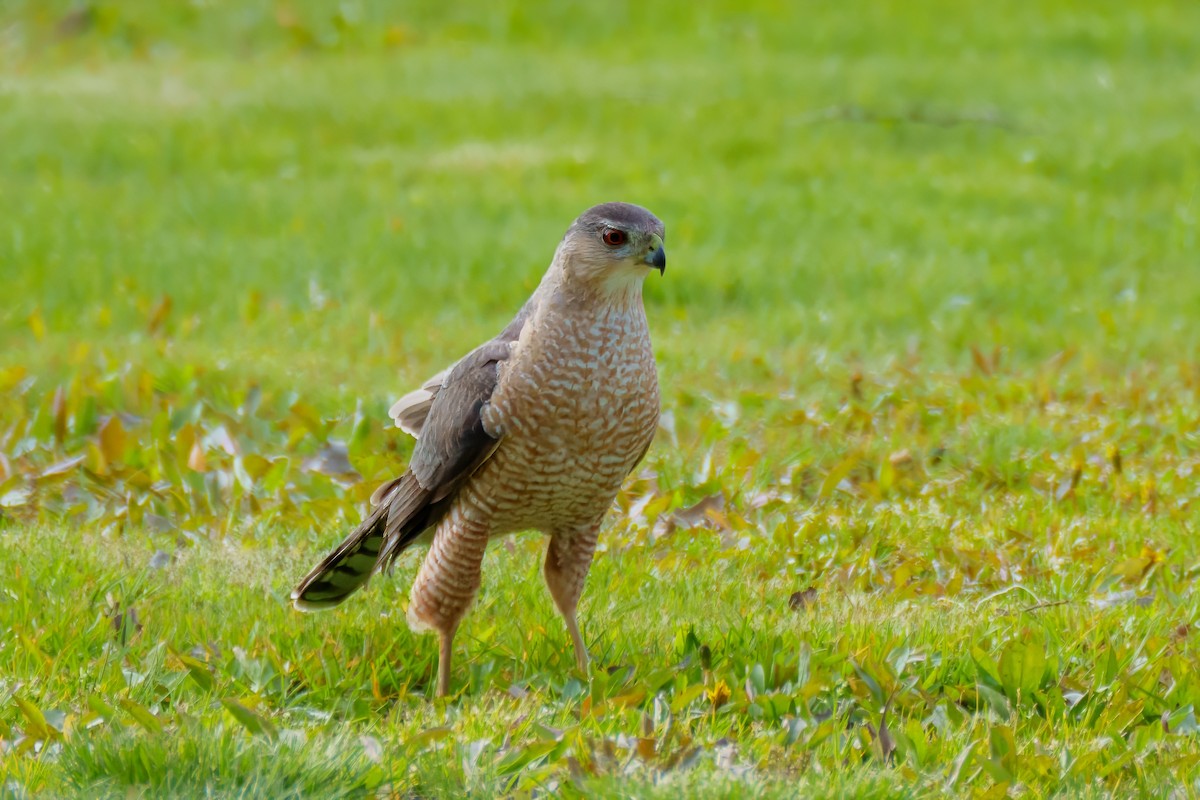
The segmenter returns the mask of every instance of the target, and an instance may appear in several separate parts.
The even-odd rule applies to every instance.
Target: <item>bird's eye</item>
[[[624,244],[627,240],[627,236],[625,232],[614,228],[609,227],[604,229],[602,233],[602,238],[605,244],[611,247],[618,247]]]

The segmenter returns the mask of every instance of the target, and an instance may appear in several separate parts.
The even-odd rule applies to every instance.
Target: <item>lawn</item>
[[[586,796],[590,797],[1200,795],[1200,543],[1200,48],[1200,5],[1170,2],[637,4],[317,2],[4,2],[0,19],[0,797]],[[360,519],[373,488],[405,465],[412,440],[386,425],[390,402],[503,326],[535,286],[565,227],[588,205],[618,199],[646,205],[666,222],[670,269],[647,280],[646,303],[662,379],[664,416],[658,439],[611,512],[580,608],[593,668],[582,675],[541,579],[542,537],[520,535],[488,551],[481,594],[459,634],[453,697],[433,699],[437,640],[409,632],[403,616],[420,551],[335,611],[302,616],[287,601],[292,584]]]

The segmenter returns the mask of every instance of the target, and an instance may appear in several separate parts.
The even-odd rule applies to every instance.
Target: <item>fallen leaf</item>
[[[193,442],[188,458],[187,465],[189,469],[198,472],[205,472],[207,467],[206,453],[201,441],[198,439]]]
[[[305,470],[318,473],[337,478],[347,478],[354,481],[361,480],[362,476],[354,468],[348,459],[348,449],[345,442],[331,439],[317,454],[305,460],[302,466]]]
[[[818,492],[818,498],[823,499],[829,498],[860,461],[857,455],[851,455],[834,466],[825,477]]]
[[[678,509],[670,514],[660,516],[654,527],[652,538],[657,539],[670,534],[679,529],[688,529],[703,525],[718,529],[728,528],[721,513],[725,506],[725,496],[719,492],[705,497],[693,505],[682,509]]]
[[[120,417],[114,414],[106,419],[102,424],[98,433],[100,450],[106,463],[110,465],[117,465],[122,463],[126,447],[126,434],[123,426]]]
[[[814,586],[809,588],[795,592],[790,596],[788,602],[789,608],[796,610],[802,610],[811,607],[817,598],[817,590]]]
[[[172,305],[172,298],[168,295],[164,294],[150,312],[147,327],[148,332],[152,334],[158,331],[162,326],[170,312]]]
[[[278,738],[278,733],[273,723],[265,717],[256,713],[242,703],[232,699],[221,699],[221,703],[239,723],[253,735],[262,735],[271,740]]]
[[[64,442],[66,434],[67,424],[67,407],[64,389],[61,385],[56,388],[52,402],[53,427],[55,440],[60,446]]]
[[[86,460],[86,456],[81,455],[58,462],[46,468],[39,474],[39,478],[50,478],[66,474],[73,471]]]

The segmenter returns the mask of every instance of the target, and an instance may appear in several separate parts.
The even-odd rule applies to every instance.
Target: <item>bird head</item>
[[[666,260],[664,245],[665,229],[663,223],[649,211],[636,205],[615,202],[598,205],[586,211],[570,226],[559,247],[556,259],[561,265],[568,281],[581,283],[611,291],[619,291],[638,286],[652,269],[665,274]]]

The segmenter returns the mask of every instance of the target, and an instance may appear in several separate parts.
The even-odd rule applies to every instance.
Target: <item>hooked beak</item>
[[[660,275],[665,274],[666,262],[666,257],[664,248],[661,239],[655,234],[652,244],[657,245],[647,253],[644,260],[646,264],[660,271]]]

